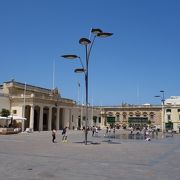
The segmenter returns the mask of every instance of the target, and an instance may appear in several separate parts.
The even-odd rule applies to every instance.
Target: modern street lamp
[[[86,112],[85,129],[85,145],[87,145],[87,131],[88,113],[88,75],[89,63],[91,51],[96,38],[97,37],[105,38],[113,35],[113,33],[105,32],[98,28],[92,28],[91,31],[91,35],[93,35],[92,40],[90,35],[90,39],[85,38],[81,38],[78,43],[85,46],[86,59],[85,57],[85,63],[83,63],[82,58],[78,56],[73,54],[65,55],[60,56],[67,59],[79,59],[82,67],[74,70],[74,72],[79,73],[84,73],[85,77],[85,82],[86,100]]]
[[[162,132],[164,132],[164,125],[165,111],[164,107],[165,103],[165,96],[164,95],[165,91],[164,90],[160,90],[160,93],[161,91],[162,95],[157,95],[154,97],[160,98],[162,103],[161,102],[162,108],[162,123],[161,121],[162,125]]]

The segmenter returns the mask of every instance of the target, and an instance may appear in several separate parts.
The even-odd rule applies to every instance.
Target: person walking
[[[63,142],[67,142],[67,127],[65,127],[64,129],[63,127],[62,136],[63,134],[62,141]]]
[[[92,136],[94,136],[95,130],[95,126],[93,126],[92,129]]]
[[[54,128],[52,131],[52,142],[55,143],[56,135],[56,130]]]
[[[115,138],[115,137],[116,131],[115,133],[116,130],[114,126],[113,131],[113,138]]]
[[[109,127],[107,125],[106,130],[106,131],[104,136],[107,137],[108,137],[109,131]]]

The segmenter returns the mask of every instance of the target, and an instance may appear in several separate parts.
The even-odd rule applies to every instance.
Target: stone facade
[[[1,101],[0,106],[0,111],[1,113],[2,109],[8,109],[9,111],[10,107],[10,100],[8,94],[4,94],[1,90],[0,92],[0,103]]]
[[[171,96],[171,97],[165,100],[165,104],[163,108],[164,112],[164,116],[163,121],[166,129],[172,129],[177,132],[180,132],[180,96]]]
[[[35,86],[30,85],[17,82],[13,80],[12,81],[6,82],[1,85],[1,91],[6,94],[8,94],[11,115],[19,115],[28,119],[25,121],[19,122],[15,121],[15,125],[22,128],[24,131],[27,127],[35,131],[45,131],[55,129],[59,130],[67,126],[71,129],[79,129],[83,127],[85,123],[84,124],[85,111],[85,107],[77,105],[75,101],[69,99],[63,98],[61,96],[57,89],[52,90]],[[92,116],[91,118],[92,112],[92,107],[88,107],[88,126],[94,125]],[[94,115],[97,119],[100,118],[100,111],[94,108],[93,109]],[[98,123],[95,124],[99,125]]]
[[[3,85],[0,85],[0,107],[10,110],[11,115],[19,115],[28,119],[25,121],[16,121],[15,125],[23,129],[30,128],[34,131],[45,131],[55,129],[59,130],[66,126],[72,129],[81,129],[85,126],[86,114],[86,107],[83,105],[78,105],[75,101],[61,97],[60,93],[57,88],[53,90],[22,83],[13,80],[8,82],[4,82]],[[167,123],[172,122],[174,130],[179,131],[180,125],[180,102],[180,97],[177,101],[177,97],[173,102],[172,99],[166,102],[164,106],[144,105],[139,106],[133,105],[114,106],[108,107],[88,107],[88,121],[87,126],[91,127],[96,126],[103,128],[112,124],[125,127],[147,125],[155,126],[160,129],[165,129]]]
[[[104,124],[106,126],[110,125],[110,124],[119,126],[124,127],[131,127],[129,126],[137,127],[141,126],[148,125],[154,126],[160,129],[161,128],[162,110],[161,106],[144,105],[140,106],[132,105],[126,105],[128,106],[110,107],[103,107],[101,113]]]

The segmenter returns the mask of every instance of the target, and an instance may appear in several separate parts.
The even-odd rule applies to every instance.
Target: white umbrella
[[[27,120],[27,118],[24,118],[20,116],[14,115],[13,116],[11,115],[9,116],[8,117],[8,118],[12,118],[14,120]]]
[[[26,120],[28,119],[17,115],[11,115],[7,117],[11,118],[11,120],[20,120],[22,123],[22,129],[24,132],[24,125],[23,125],[25,120]]]
[[[0,120],[10,120],[12,118],[0,116]]]

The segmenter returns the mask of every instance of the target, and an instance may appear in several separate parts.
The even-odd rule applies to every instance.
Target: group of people
[[[116,129],[115,127],[108,127],[107,125],[106,130],[106,132],[104,136],[107,137],[111,137],[109,136],[113,135],[113,136],[115,139]],[[113,133],[114,134],[112,134],[112,133]]]
[[[67,127],[65,127],[64,129],[63,127],[62,134],[62,142],[67,142]],[[52,131],[52,142],[55,143],[56,141],[55,142],[56,136],[56,131],[54,128]]]

